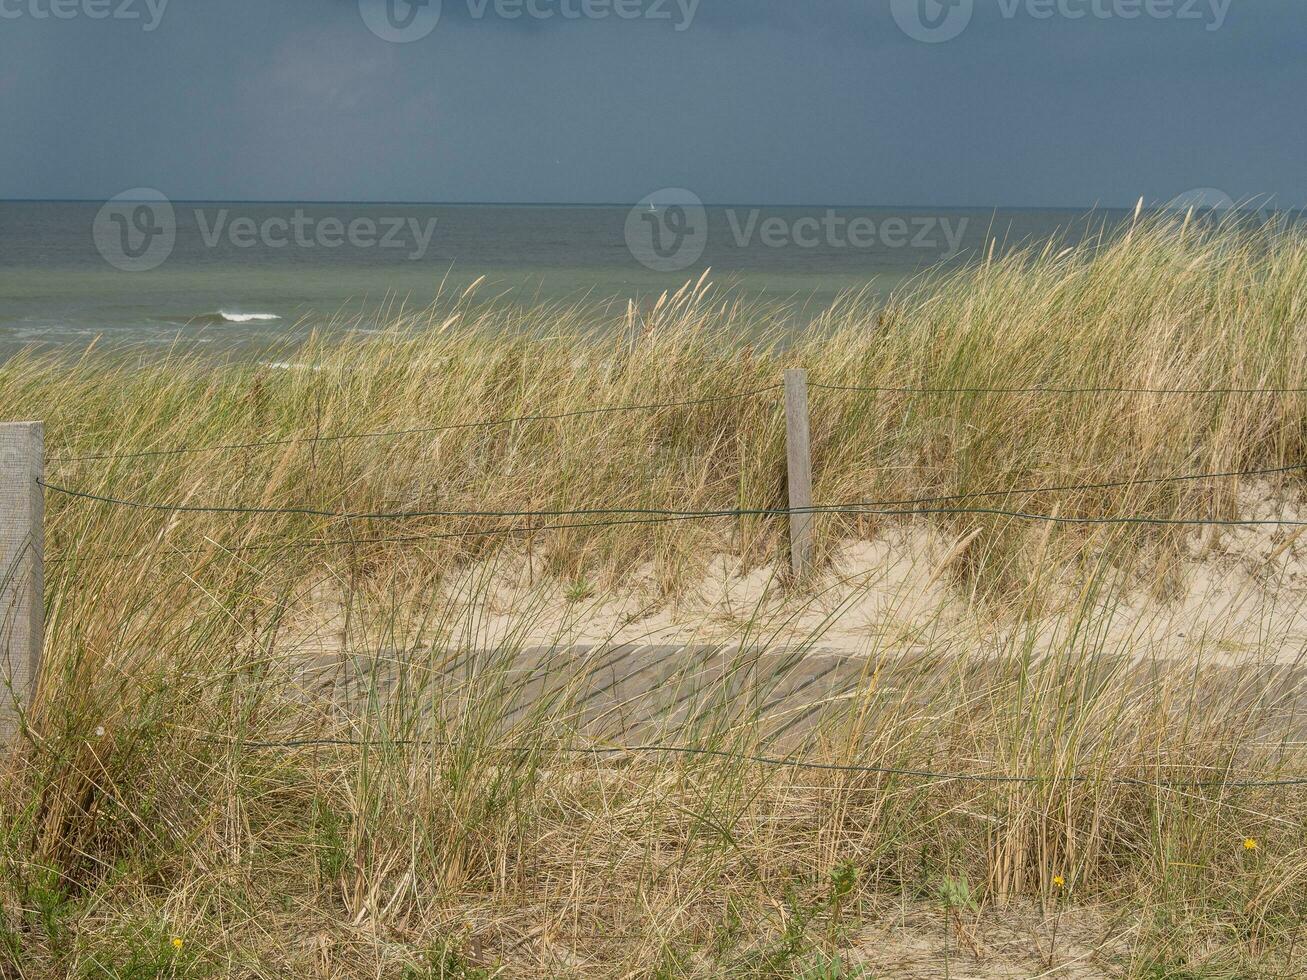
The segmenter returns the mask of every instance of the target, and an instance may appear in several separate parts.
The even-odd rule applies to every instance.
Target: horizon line
[[[637,207],[641,202],[565,201],[454,201],[384,199],[211,198],[169,198],[172,204],[242,204],[373,205],[455,207],[623,208]],[[723,202],[705,201],[702,205],[707,208],[751,207],[756,208],[835,208],[872,210],[885,209],[996,211],[1064,211],[1131,210],[1139,204],[1111,205],[1101,203],[1062,205],[1030,205],[998,204],[994,205],[899,203],[892,204],[807,202],[769,203],[734,201]],[[0,197],[0,204],[29,203],[106,204],[110,199],[95,197]],[[1154,207],[1145,203],[1144,208]]]

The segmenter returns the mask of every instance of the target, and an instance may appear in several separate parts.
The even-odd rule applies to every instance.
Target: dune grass
[[[1071,517],[1235,518],[1246,506],[1295,502],[1300,476],[1199,480],[1064,491],[1011,490],[1307,464],[1305,409],[1307,390],[1307,239],[1296,231],[1158,218],[1077,249],[1043,246],[931,278],[881,304],[851,295],[796,336],[763,311],[696,283],[644,310],[478,307],[466,296],[403,313],[383,335],[324,335],[270,358],[214,362],[186,349],[155,357],[18,355],[0,367],[5,416],[46,421],[50,485],[131,501],[240,509],[222,513],[133,508],[47,493],[47,647],[42,689],[0,798],[0,975],[19,977],[344,976],[896,976],[890,966],[865,966],[867,930],[925,920],[933,943],[919,975],[982,976],[1009,955],[988,938],[1012,916],[1030,928],[1026,976],[1062,966],[1146,978],[1301,975],[1307,868],[1307,795],[1302,787],[1228,785],[1304,775],[1296,674],[1277,687],[1202,662],[1140,665],[1138,651],[1103,628],[1103,600],[1147,591],[1163,604],[1182,555],[1222,553],[1222,531],[1184,527],[1036,524],[987,513],[823,515],[816,523],[823,569],[836,574],[839,543],[922,520],[961,545],[946,569],[951,585],[1004,624],[985,648],[957,648],[941,631],[869,639],[866,689],[804,751],[809,761],[979,776],[954,780],[764,765],[754,724],[682,732],[679,739],[723,754],[592,755],[566,694],[505,724],[514,654],[538,639],[545,597],[565,593],[582,616],[591,596],[629,589],[636,572],[662,603],[693,589],[713,555],[729,554],[744,569],[784,566],[785,521],[775,516],[558,528],[587,518],[429,516],[357,520],[251,510],[544,512],[588,508],[764,511],[785,505],[781,370],[803,365],[812,379],[815,498],[823,504],[989,493],[998,508]],[[294,628],[328,595],[341,597],[340,642],[348,654],[417,649],[400,691],[334,714],[305,696]],[[421,665],[484,645],[496,564],[529,557],[541,603],[520,602],[485,669],[453,700]],[[739,624],[739,648],[765,646],[787,613],[758,612]],[[821,579],[790,588],[793,607],[820,600]],[[255,745],[334,738],[363,745]]]

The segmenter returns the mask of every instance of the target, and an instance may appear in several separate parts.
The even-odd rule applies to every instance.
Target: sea
[[[24,349],[77,353],[89,347],[162,352],[179,344],[222,351],[284,348],[312,330],[381,330],[399,312],[452,301],[477,280],[474,303],[563,304],[624,312],[628,301],[643,307],[707,271],[715,289],[773,309],[799,326],[846,292],[857,290],[881,298],[919,276],[1055,237],[1070,244],[1130,220],[1131,211],[1102,210],[707,206],[675,196],[613,206],[371,204],[272,202],[174,202],[145,191],[109,202],[0,201],[0,356]]]

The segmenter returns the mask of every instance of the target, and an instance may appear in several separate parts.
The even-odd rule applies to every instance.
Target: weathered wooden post
[[[789,525],[793,576],[796,581],[801,580],[811,567],[813,515],[809,413],[806,371],[799,369],[788,369],[784,374],[787,450]]]
[[[43,424],[39,422],[0,423],[0,739],[8,739],[19,730],[19,719],[34,696],[40,665],[44,630],[43,579],[44,567],[43,490],[38,481],[43,478],[44,454]]]

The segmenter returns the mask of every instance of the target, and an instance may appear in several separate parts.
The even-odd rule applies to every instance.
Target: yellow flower
[[[1059,889],[1064,888],[1066,883],[1063,875],[1055,875],[1052,880],[1053,886]]]
[[[1244,851],[1256,851],[1259,847],[1258,841],[1254,838],[1245,838],[1243,842]]]
[[[175,936],[171,938],[171,946],[176,950],[182,949],[184,942],[182,938]]]

